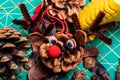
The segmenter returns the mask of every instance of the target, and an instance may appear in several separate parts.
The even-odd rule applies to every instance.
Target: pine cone
[[[72,19],[72,15],[75,14],[73,13],[78,14],[84,6],[85,4],[85,0],[47,0],[43,1],[43,5],[44,3],[45,5],[49,7],[47,8],[54,8],[60,11],[65,19],[69,22],[73,22]],[[57,15],[60,19],[61,17],[59,13],[58,14],[54,11],[51,10],[50,13],[51,15],[56,16]]]
[[[66,72],[73,69],[82,61],[82,57],[84,53],[84,51],[82,47],[77,45],[76,41],[74,40],[76,39],[74,39],[72,34],[69,34],[69,36],[64,35],[66,34],[57,33],[53,36],[55,37],[48,36],[47,37],[49,41],[49,43],[42,43],[40,47],[39,54],[42,61],[45,65],[56,73],[61,72]],[[52,45],[53,47],[55,40],[56,37],[57,42],[56,40],[55,46],[56,45],[60,48],[62,52],[61,53],[58,57],[51,57],[50,53],[49,55],[49,50]],[[54,51],[53,49],[52,51]]]
[[[29,40],[24,37],[22,37],[21,33],[14,29],[10,28],[2,28],[4,29],[0,29],[0,75],[6,79],[7,78],[15,79],[15,76],[12,71],[15,70],[19,70],[23,71],[25,69],[19,64],[24,63],[25,63],[29,60],[26,58],[26,56],[23,51],[29,48],[30,48],[30,45],[29,47],[27,43],[28,41]]]
[[[79,70],[75,72],[74,73],[71,80],[86,80],[86,74],[83,70]]]

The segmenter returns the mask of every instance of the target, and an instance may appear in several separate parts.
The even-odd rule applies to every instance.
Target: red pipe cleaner
[[[64,30],[64,25],[66,28],[66,35],[68,35],[68,25],[63,16],[57,9],[51,8],[50,9],[46,9],[42,14],[42,15],[41,19],[47,24],[55,24],[56,22],[57,21],[59,21],[62,25],[62,31],[61,31],[63,34]],[[53,10],[59,13],[60,13],[60,14],[63,19],[62,18],[63,21],[60,20],[62,19],[57,18],[53,16],[48,13],[50,11],[48,10]],[[52,23],[45,20],[44,17],[44,16],[46,12],[48,16],[54,19],[57,20],[53,22]]]

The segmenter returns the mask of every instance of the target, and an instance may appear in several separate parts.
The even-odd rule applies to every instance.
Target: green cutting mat
[[[120,58],[119,54],[120,56],[120,23],[117,23],[118,27],[114,29],[107,31],[105,33],[108,37],[112,38],[113,42],[111,46],[109,46],[105,44],[98,39],[96,39],[92,42],[87,44],[86,47],[93,46],[97,47],[100,51],[100,55],[97,57],[98,61],[102,63],[105,68],[106,68],[110,75],[110,80],[115,80],[115,77],[116,69],[118,66],[118,59]],[[40,0],[0,0],[0,28],[7,27],[12,27],[16,29],[22,33],[24,37],[29,35],[27,31],[23,30],[20,26],[17,26],[12,23],[12,20],[17,19],[22,19],[22,15],[18,7],[18,4],[21,3],[25,3],[28,9],[29,9],[29,13],[31,13],[31,16],[34,12],[34,10],[35,6],[36,6],[41,3]],[[59,79],[57,80],[70,80],[72,75],[73,75],[73,72],[79,70],[83,70],[85,71],[87,75],[87,79],[85,80],[90,80],[91,73],[83,67],[83,66],[82,62],[75,70],[70,71],[66,74],[65,75],[61,75]],[[18,75],[16,80],[28,80],[26,79],[27,75],[27,71],[26,71],[23,73],[17,72],[17,76]],[[27,51],[26,52],[26,53],[28,57],[31,53],[32,52],[31,49]],[[87,2],[88,4],[88,1]]]

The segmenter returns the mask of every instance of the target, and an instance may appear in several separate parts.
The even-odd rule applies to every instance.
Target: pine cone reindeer
[[[49,68],[53,70],[53,72],[57,73],[60,72],[66,72],[75,68],[82,60],[82,56],[84,55],[84,51],[82,47],[77,43],[81,43],[81,41],[85,40],[86,36],[86,35],[83,31],[79,30],[80,31],[76,31],[76,34],[80,34],[82,36],[82,40],[79,38],[78,37],[79,41],[80,42],[76,42],[75,38],[74,40],[74,35],[73,35],[69,33],[68,36],[65,34],[59,32],[54,34],[55,35],[49,36],[45,36],[45,37],[41,35],[38,33],[33,33],[30,35],[30,39],[33,46],[37,46],[36,43],[39,44],[39,49],[36,51],[39,51],[39,56],[44,64],[45,65]],[[42,38],[44,39],[41,39]]]
[[[81,30],[74,30],[74,33],[72,34],[68,32],[68,26],[65,20],[64,19],[60,20],[48,14],[47,11],[52,10],[59,12],[55,9],[46,9],[46,8],[44,5],[42,8],[38,14],[38,15],[35,20],[33,20],[31,19],[27,10],[24,4],[20,4],[19,6],[24,17],[24,21],[19,20],[15,20],[13,21],[14,23],[22,26],[23,28],[28,29],[29,29],[31,34],[30,33],[29,39],[32,45],[33,53],[34,54],[39,56],[39,58],[37,58],[41,61],[39,63],[40,65],[37,64],[32,67],[29,72],[28,76],[29,80],[38,80],[48,75],[48,71],[47,73],[46,70],[48,68],[48,69],[54,73],[57,73],[66,72],[75,68],[82,60],[82,56],[84,55],[84,51],[82,47],[83,46],[84,46],[87,40],[87,37],[85,32]],[[47,23],[52,23],[50,24],[46,24],[48,25],[46,29],[42,31],[39,29],[37,24],[39,23],[40,25],[41,21],[43,24],[43,22]],[[56,30],[56,33],[49,34],[51,33],[54,26],[53,26],[56,21],[57,21],[58,25],[62,26],[62,29],[61,27]],[[46,21],[40,18],[45,14],[45,19],[46,17],[46,16],[51,18],[52,20],[53,21],[46,20]],[[47,68],[45,69],[42,69],[46,67],[41,67],[44,65],[47,67]],[[63,32],[66,31],[66,33]],[[37,75],[34,75],[35,74]]]
[[[105,43],[109,45],[113,44],[112,43],[112,39],[108,38],[105,34],[104,36],[104,31],[106,31],[110,29],[116,28],[116,21],[114,21],[104,24],[100,25],[101,22],[105,16],[105,13],[101,11],[100,11],[93,22],[92,21],[92,25],[90,26],[91,27],[83,31],[85,31],[87,35],[87,42],[93,41],[95,37],[95,36],[101,40]],[[72,19],[74,22],[74,24],[72,24],[76,27],[72,27],[78,29],[82,29],[82,26],[78,25],[80,24],[80,20],[79,22],[78,17],[77,15],[72,15]]]

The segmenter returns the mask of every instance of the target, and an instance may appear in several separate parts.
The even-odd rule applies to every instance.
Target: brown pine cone
[[[79,70],[75,72],[74,73],[71,80],[86,80],[86,74],[83,70]]]
[[[47,43],[42,43],[40,47],[39,54],[42,61],[45,65],[56,73],[61,72],[66,72],[73,69],[82,61],[82,57],[84,53],[84,51],[82,47],[77,45],[77,44],[72,34],[69,34],[69,36],[65,35],[66,34],[57,33],[53,36],[46,36],[46,38],[47,38],[49,42]],[[60,55],[56,57],[51,57],[51,54],[49,54],[49,50],[51,46],[55,46],[53,45],[57,45],[61,50],[62,51]]]
[[[21,33],[14,29],[10,28],[2,28],[4,29],[0,29],[0,75],[2,75],[2,77],[6,78],[10,78],[11,76],[11,79],[15,79],[15,75],[13,75],[12,71],[15,70],[19,70],[23,71],[25,69],[19,64],[23,63],[26,63],[28,60],[26,57],[25,53],[23,51],[31,47],[26,43],[28,43],[28,39],[27,39],[21,35]]]
[[[72,20],[72,16],[74,13],[77,14],[80,12],[83,7],[84,7],[85,3],[86,0],[46,0],[42,2],[44,3],[42,4],[44,4],[49,8],[54,8],[60,11],[65,19],[69,22],[74,22]],[[55,12],[56,11],[52,11],[51,9],[50,13],[51,15],[56,16],[56,15],[60,18],[61,18],[60,14]]]

